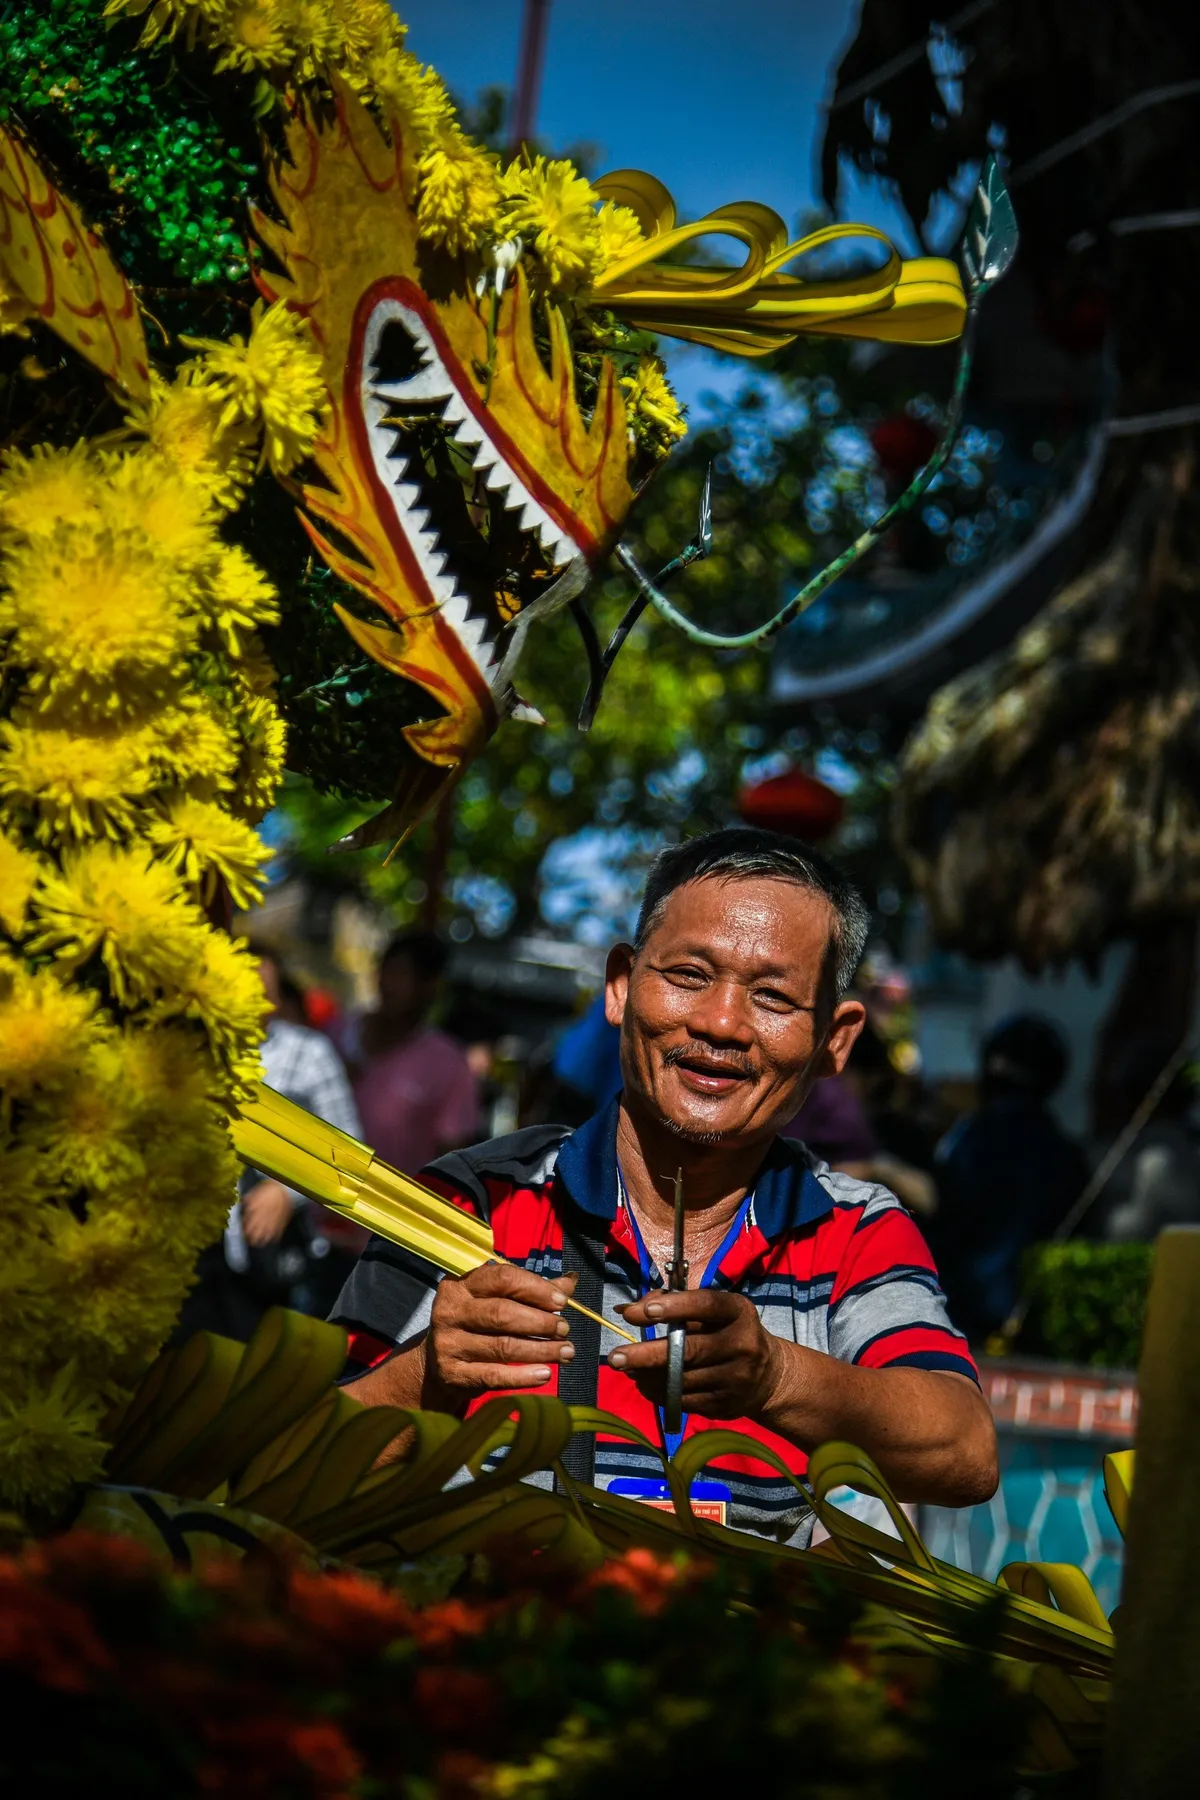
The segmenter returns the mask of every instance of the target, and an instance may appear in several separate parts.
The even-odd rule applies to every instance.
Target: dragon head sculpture
[[[389,623],[370,623],[338,608],[351,637],[374,659],[422,689],[434,703],[433,715],[402,733],[429,770],[421,784],[428,797],[469,760],[503,718],[524,709],[513,684],[514,667],[529,623],[578,593],[619,532],[634,496],[624,398],[611,360],[603,359],[585,418],[565,319],[552,302],[535,312],[528,277],[519,263],[502,293],[483,281],[470,285],[465,264],[420,240],[413,200],[417,175],[403,120],[392,112],[383,129],[346,88],[337,88],[335,112],[319,122],[297,110],[287,132],[288,161],[274,170],[271,183],[282,221],[255,212],[255,229],[283,272],[259,271],[259,286],[307,318],[322,355],[328,386],[327,422],[313,450],[317,476],[299,484],[305,527],[333,572],[375,604]]]

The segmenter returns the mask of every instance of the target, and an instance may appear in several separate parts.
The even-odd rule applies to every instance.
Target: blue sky
[[[722,203],[749,197],[771,205],[794,227],[800,213],[816,204],[821,111],[841,49],[852,34],[858,10],[856,0],[578,0],[553,0],[537,124],[538,134],[557,148],[588,140],[599,147],[598,170],[634,165],[652,171],[670,187],[681,213],[695,217]],[[410,28],[408,45],[423,61],[432,62],[460,98],[471,98],[486,85],[514,85],[523,0],[398,0],[398,9]],[[745,374],[745,366],[664,345],[681,396],[694,404],[705,386],[728,390]],[[883,194],[855,184],[844,196],[843,215],[897,230],[897,218]],[[906,254],[916,247],[901,239]]]

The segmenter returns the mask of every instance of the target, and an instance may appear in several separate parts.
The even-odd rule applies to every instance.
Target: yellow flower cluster
[[[631,434],[636,438],[657,439],[662,448],[669,448],[673,442],[686,435],[687,428],[682,409],[666,378],[664,366],[658,357],[646,353],[640,357],[636,371],[620,379],[631,421]]]
[[[216,54],[217,67],[253,72],[279,85],[337,78],[401,123],[416,149],[418,230],[453,255],[466,254],[493,266],[498,247],[517,245],[536,291],[557,300],[581,293],[644,240],[635,212],[602,199],[569,160],[537,157],[501,167],[500,158],[471,141],[458,122],[453,102],[439,76],[405,48],[405,29],[385,0],[108,0],[107,12],[146,15],[145,42],[182,35],[187,43],[205,42]],[[228,346],[205,343],[210,365],[207,377],[174,398],[181,437],[191,429],[185,410],[198,414],[216,399],[227,431],[259,418],[265,427],[267,460],[282,473],[304,454],[302,420],[320,407],[319,377],[296,360],[304,349],[299,321],[277,307],[261,316],[247,346],[235,337]],[[687,429],[659,366],[656,381],[633,378],[624,384],[637,440],[662,452]]]
[[[275,794],[285,741],[257,628],[278,617],[274,589],[243,551],[222,541],[221,516],[241,496],[263,434],[266,459],[284,467],[311,443],[320,401],[303,335],[272,308],[255,319],[248,343],[209,349],[170,385],[158,380],[121,441],[8,453],[0,463],[0,1220],[0,1505],[54,1509],[75,1483],[100,1472],[106,1419],[172,1329],[199,1251],[220,1235],[238,1173],[226,1123],[230,1103],[256,1079],[265,1000],[254,960],[207,916],[211,909],[254,902],[268,854],[253,827]]]

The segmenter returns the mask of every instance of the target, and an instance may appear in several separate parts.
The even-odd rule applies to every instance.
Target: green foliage
[[[178,46],[153,58],[137,50],[140,21],[104,23],[99,0],[14,0],[0,19],[0,117],[16,119],[35,136],[40,152],[50,157],[71,195],[92,221],[104,227],[127,273],[138,283],[184,282],[201,288],[248,281],[245,199],[259,168],[258,134],[250,114],[250,86],[229,75],[210,82],[205,59],[187,56]]]
[[[1035,1246],[1028,1255],[1026,1282],[1032,1300],[1031,1337],[1045,1353],[1063,1361],[1119,1369],[1137,1368],[1144,1318],[1154,1253],[1152,1244],[1108,1244],[1076,1241]]]

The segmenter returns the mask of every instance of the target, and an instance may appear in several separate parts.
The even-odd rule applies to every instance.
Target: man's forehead
[[[814,951],[823,952],[831,936],[833,910],[826,896],[802,884],[779,876],[713,874],[688,881],[667,895],[649,935],[712,943],[712,948],[748,949],[755,939],[764,953],[785,949],[787,963],[807,962]],[[773,942],[763,941],[764,930]]]

